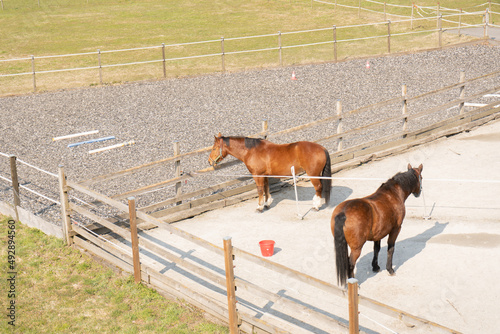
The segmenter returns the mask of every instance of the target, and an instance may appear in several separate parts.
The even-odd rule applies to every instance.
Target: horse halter
[[[219,151],[219,155],[214,159],[212,159],[209,155],[209,160],[214,164],[212,165],[216,165],[224,158],[222,152],[222,146],[223,146],[222,142],[223,140],[221,136],[220,138]]]

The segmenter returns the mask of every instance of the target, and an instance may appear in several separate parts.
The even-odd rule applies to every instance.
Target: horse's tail
[[[344,212],[341,212],[335,216],[334,235],[334,240],[336,255],[337,283],[341,286],[345,286],[348,276],[349,266],[348,249],[343,228],[345,226],[346,216]]]
[[[325,204],[326,206],[329,202],[330,198],[332,179],[331,181],[331,161],[329,152],[325,149],[326,162],[322,172],[322,176],[327,177],[329,178],[327,179],[321,179],[322,189],[322,197],[325,198]]]

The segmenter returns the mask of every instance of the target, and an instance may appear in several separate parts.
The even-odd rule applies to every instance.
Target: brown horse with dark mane
[[[243,137],[224,137],[219,133],[215,138],[213,147],[208,159],[210,165],[214,166],[220,162],[229,154],[242,161],[253,176],[257,187],[259,197],[257,210],[261,212],[265,207],[269,207],[272,201],[269,191],[269,181],[266,175],[277,176],[291,176],[291,167],[293,166],[296,174],[306,171],[309,176],[318,177],[322,176],[327,178],[310,178],[315,190],[315,195],[313,199],[313,208],[319,210],[323,197],[327,205],[329,201],[331,186],[331,165],[329,152],[322,146],[312,142],[303,141],[286,144],[276,144],[263,139]]]
[[[378,254],[380,250],[380,240],[388,234],[388,251],[386,268],[390,274],[395,275],[392,266],[392,259],[395,247],[395,243],[401,228],[402,223],[405,216],[405,202],[411,193],[417,198],[421,193],[423,164],[414,169],[409,163],[407,172],[397,174],[380,186],[376,192],[369,196],[363,198],[344,201],[335,208],[331,220],[331,228],[334,239],[336,254],[337,280],[339,285],[344,286],[348,278],[354,277],[354,270],[356,262],[360,255],[363,246],[366,241],[374,241],[374,255],[372,263],[372,268],[375,273],[380,270],[378,263]],[[351,252],[348,257],[348,244]]]

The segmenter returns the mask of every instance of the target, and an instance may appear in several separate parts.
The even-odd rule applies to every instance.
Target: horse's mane
[[[410,191],[412,190],[416,182],[418,182],[417,175],[412,171],[414,170],[409,170],[406,172],[400,172],[395,175],[390,179],[381,185],[380,188],[391,188],[395,186],[396,184],[400,185],[403,189]]]
[[[223,140],[225,145],[229,147],[230,145],[230,139],[235,139],[242,140],[243,138],[246,149],[247,148],[250,149],[257,146],[261,143],[263,139],[257,138],[253,138],[237,136],[233,136],[235,137],[222,137]]]

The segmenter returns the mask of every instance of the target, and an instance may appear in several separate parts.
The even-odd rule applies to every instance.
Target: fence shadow
[[[395,250],[393,260],[393,267],[397,275],[397,269],[401,267],[404,263],[414,257],[425,249],[427,242],[433,237],[442,233],[448,224],[449,223],[443,223],[435,222],[435,225],[419,234],[413,237],[405,239],[400,241],[396,241]],[[378,274],[372,271],[371,262],[373,258],[373,251],[360,258],[356,265],[356,277],[360,284],[364,282]],[[381,248],[379,255],[379,265],[382,271],[385,271],[387,256],[387,245]],[[367,242],[363,247],[373,247],[373,242]],[[385,243],[386,238],[384,238]]]

